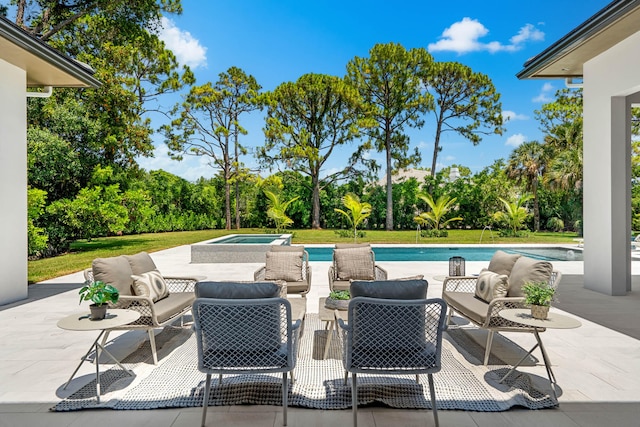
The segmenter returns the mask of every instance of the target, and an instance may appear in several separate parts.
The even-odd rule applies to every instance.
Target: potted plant
[[[80,303],[83,301],[91,301],[94,303],[90,305],[91,315],[90,320],[101,320],[105,318],[109,302],[116,303],[119,298],[119,291],[114,287],[101,281],[97,281],[86,284],[79,292],[80,298]]]
[[[329,296],[325,302],[325,307],[332,309],[347,310],[350,298],[350,294],[348,290],[340,290],[336,291],[331,291]]]
[[[556,289],[546,282],[529,282],[524,285],[522,289],[525,296],[525,302],[531,306],[531,314],[533,318],[540,319],[547,319],[549,308],[554,297]]]

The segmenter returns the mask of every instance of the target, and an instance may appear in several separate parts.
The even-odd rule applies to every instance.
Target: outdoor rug
[[[95,396],[95,378],[90,381],[91,374],[86,376],[89,383],[53,407],[52,411],[67,411],[94,408],[109,408],[119,410],[130,410],[202,406],[205,375],[197,370],[197,354],[195,337],[188,328],[167,328],[156,337],[160,361],[156,367],[148,362],[150,351],[147,343],[123,360],[123,364],[135,373],[132,378],[116,366],[101,373],[102,403],[97,404]],[[434,375],[438,409],[464,410],[492,412],[503,411],[515,406],[536,409],[558,406],[549,390],[537,390],[529,375],[515,371],[501,385],[497,381],[511,368],[498,359],[492,358],[487,368],[479,360],[483,349],[465,338],[463,333],[453,332],[445,335],[442,356],[442,370]],[[289,387],[289,406],[322,409],[345,409],[351,407],[351,382],[344,384],[344,372],[341,359],[342,351],[341,339],[333,335],[329,356],[326,360],[321,360],[327,333],[317,315],[312,313],[306,316],[295,372],[295,383]],[[359,405],[382,404],[397,408],[431,408],[428,383],[424,374],[416,384],[415,376],[366,375],[360,374],[358,378]],[[242,404],[281,405],[281,374],[225,375],[220,386],[216,376],[212,375],[212,388],[209,405],[237,405]]]

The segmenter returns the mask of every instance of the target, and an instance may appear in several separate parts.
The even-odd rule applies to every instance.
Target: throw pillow
[[[496,273],[509,276],[513,267],[516,262],[521,256],[520,254],[509,254],[503,251],[499,250],[494,253],[491,259],[488,268],[488,270]]]
[[[285,251],[281,252],[267,252],[266,257],[265,280],[303,281],[302,271],[303,261],[302,252],[292,252]]]
[[[132,295],[132,281],[131,276],[133,273],[129,263],[124,256],[116,256],[118,257],[98,258],[93,260],[92,265],[93,279],[96,281],[101,281],[105,283],[110,284],[118,289],[121,296],[128,296]]]
[[[360,247],[358,248],[348,248],[334,249],[334,265],[339,280],[349,280],[353,279],[360,280],[371,280],[375,279],[375,265],[370,247]]]
[[[517,260],[513,268],[509,277],[509,285],[508,296],[513,297],[523,297],[522,286],[528,282],[548,282],[550,279],[553,271],[553,267],[551,263],[547,261],[541,261],[526,257],[523,256]]]
[[[135,295],[150,297],[155,302],[169,295],[166,283],[158,270],[154,270],[138,275],[132,275],[133,285],[132,285]]]
[[[504,297],[506,296],[509,287],[508,276],[495,273],[484,268],[480,273],[477,280],[476,285],[475,295],[479,298],[489,303],[495,298]]]
[[[352,281],[350,287],[350,292],[351,298],[360,297],[366,297],[388,299],[413,300],[414,299],[426,299],[428,284],[426,280],[419,279],[409,280],[391,280],[369,281]]]
[[[199,282],[195,284],[195,291],[196,297],[201,298],[234,299],[245,299],[274,298],[282,296],[282,286],[274,282],[208,282]]]
[[[129,263],[131,267],[132,274],[136,275],[140,275],[147,272],[158,269],[150,256],[147,252],[141,252],[134,255],[124,255],[124,257]]]

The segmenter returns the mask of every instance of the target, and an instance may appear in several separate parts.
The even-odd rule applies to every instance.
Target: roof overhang
[[[46,86],[63,87],[98,87],[102,83],[93,77],[94,71],[89,66],[64,55],[55,49],[35,38],[5,18],[0,17],[0,59],[27,71],[27,87],[42,87]]]
[[[583,67],[584,63],[604,52],[640,30],[640,0],[616,0],[611,3],[545,50],[525,63],[523,69],[516,75],[519,79],[540,78],[579,78],[583,76]]]

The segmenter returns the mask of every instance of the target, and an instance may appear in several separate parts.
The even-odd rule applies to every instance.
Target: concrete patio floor
[[[640,324],[640,290],[634,283],[634,292],[624,297],[608,297],[581,288],[582,262],[554,262],[554,267],[566,275],[560,286],[560,305],[551,309],[580,319],[582,327],[570,330],[548,330],[541,336],[550,357],[559,386],[559,408],[535,411],[516,409],[498,413],[486,413],[463,411],[439,411],[441,426],[585,426],[640,426]],[[49,408],[90,380],[95,373],[94,365],[85,363],[67,389],[61,389],[98,332],[70,332],[55,327],[59,319],[84,307],[78,306],[77,292],[83,280],[81,272],[29,286],[29,299],[0,307],[0,426],[79,426],[100,424],[130,426],[195,426],[200,424],[201,408],[131,411],[91,410],[62,413],[49,412]],[[166,275],[201,275],[213,280],[251,280],[259,264],[189,264],[189,245],[151,254],[159,269]],[[248,406],[209,407],[207,425],[258,426],[282,426],[282,414],[280,406]],[[430,426],[434,423],[430,411],[364,407],[359,409],[359,426]],[[394,278],[423,274],[429,282],[429,297],[441,296],[442,283],[433,278],[447,274],[448,262],[378,262]],[[330,426],[351,424],[351,410],[328,411],[289,408],[289,426]],[[535,343],[531,334],[505,333],[494,341],[494,352],[507,361],[515,361]],[[313,274],[312,289],[307,299],[307,312],[318,312],[318,298],[328,294],[327,262],[312,262]],[[142,342],[146,335],[136,332],[112,333],[113,342],[107,348],[121,358]],[[541,361],[535,366],[525,366],[518,369],[531,373],[533,380],[545,385],[546,373]],[[467,273],[479,272],[488,262],[467,262]],[[473,330],[468,333],[484,345],[484,331]],[[633,273],[640,276],[640,262],[634,261]],[[533,356],[541,359],[537,349]]]

